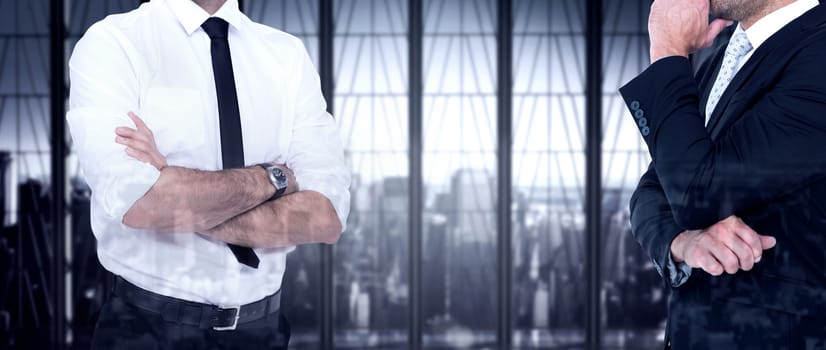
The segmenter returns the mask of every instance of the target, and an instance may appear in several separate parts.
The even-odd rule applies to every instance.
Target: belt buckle
[[[233,320],[233,322],[230,326],[222,327],[213,327],[213,330],[218,331],[235,330],[239,319],[240,317],[240,310],[241,306],[218,306],[219,310],[229,310],[234,309],[235,311],[235,316]]]

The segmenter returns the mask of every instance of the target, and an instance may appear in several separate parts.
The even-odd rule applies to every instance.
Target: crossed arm
[[[335,243],[344,225],[349,209],[349,174],[345,164],[337,126],[326,110],[319,79],[311,60],[300,40],[294,39],[292,48],[281,53],[285,59],[294,58],[294,66],[284,80],[292,84],[283,102],[294,104],[292,119],[289,142],[283,155],[284,171],[290,175],[295,171],[288,193],[273,201],[268,201],[274,190],[264,170],[257,167],[217,171],[204,171],[167,165],[162,144],[159,153],[152,133],[136,115],[131,114],[131,122],[123,113],[127,111],[141,111],[141,85],[138,78],[145,73],[144,57],[130,46],[120,28],[100,21],[91,27],[78,42],[69,62],[69,73],[72,84],[67,119],[72,135],[73,145],[101,216],[131,227],[171,233],[196,232],[229,242],[256,247],[280,247],[313,242]],[[300,191],[296,179],[302,181]]]
[[[698,89],[687,60],[673,57],[662,59],[620,90],[629,105],[633,100],[645,107],[650,133],[644,137],[652,157],[652,167],[642,180],[635,194],[637,203],[632,203],[632,223],[636,224],[634,233],[643,245],[663,238],[655,235],[670,235],[670,252],[678,262],[680,257],[693,267],[701,267],[713,274],[721,273],[720,268],[708,269],[708,265],[723,265],[727,273],[736,273],[738,266],[747,270],[750,260],[759,261],[760,254],[748,257],[742,243],[750,244],[755,252],[773,247],[776,243],[775,238],[751,234],[738,219],[734,226],[702,235],[703,227],[714,227],[737,214],[775,201],[826,176],[826,164],[817,145],[823,142],[826,129],[822,115],[826,100],[823,94],[823,79],[811,79],[812,75],[821,74],[819,54],[821,47],[800,52],[775,86],[718,137],[712,141],[705,129],[699,111]],[[645,247],[651,256],[661,260],[668,251],[664,242]],[[669,232],[655,232],[659,222],[671,228]],[[676,229],[690,229],[678,235]]]
[[[292,172],[285,165],[281,167],[289,176],[289,187],[283,196],[273,201],[267,201],[275,191],[263,169],[256,166],[247,168],[216,171],[204,171],[168,166],[165,157],[158,151],[151,131],[136,114],[129,113],[137,128],[121,127],[116,129],[116,142],[126,146],[126,154],[138,160],[151,164],[161,172],[158,181],[124,214],[123,223],[131,227],[172,233],[179,232],[199,232],[225,242],[258,248],[276,248],[311,243],[336,243],[342,229],[335,210],[329,200],[320,193],[312,191],[298,191],[298,186]]]
[[[632,196],[630,204],[632,233],[642,247],[654,262],[662,276],[674,287],[678,287],[687,281],[692,271],[680,267],[683,263],[690,268],[699,268],[715,276],[725,273],[734,274],[740,270],[749,271],[760,261],[763,250],[772,248],[776,243],[773,237],[758,234],[736,216],[732,215],[702,230],[686,230],[676,223],[672,209],[665,194],[653,164],[652,163],[642,177]]]

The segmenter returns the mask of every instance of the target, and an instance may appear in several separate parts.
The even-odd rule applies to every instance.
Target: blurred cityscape
[[[494,341],[496,322],[496,258],[495,181],[484,171],[461,169],[454,174],[447,192],[428,191],[424,221],[423,254],[423,315],[426,328],[426,338],[437,344],[456,346],[484,343],[485,338]],[[584,224],[583,203],[561,192],[579,193],[582,189],[568,188],[534,189],[533,194],[517,187],[514,192],[513,213],[513,287],[514,329],[518,342],[539,338],[542,344],[580,342],[584,325]],[[336,247],[335,281],[335,322],[340,338],[363,345],[366,335],[373,335],[378,343],[405,342],[407,326],[408,284],[408,255],[407,178],[391,177],[378,182],[354,188],[352,209],[346,239],[341,239]],[[630,233],[627,204],[631,189],[605,189],[604,204],[603,298],[606,328],[647,334],[649,343],[659,340],[665,317],[666,290],[654,268]],[[285,284],[296,295],[314,295],[308,279],[319,278],[309,265],[291,265]],[[299,248],[291,261],[310,260],[313,251]],[[295,319],[297,329],[314,327],[315,319]],[[366,214],[359,206],[376,208]]]
[[[484,171],[461,169],[452,176],[448,192],[427,191],[423,244],[423,311],[427,341],[446,346],[476,345],[495,341],[496,311],[495,181]],[[354,188],[352,210],[346,235],[335,248],[334,283],[334,321],[340,343],[357,345],[406,343],[408,297],[407,178],[393,177]],[[581,341],[584,319],[584,221],[582,203],[561,192],[577,193],[578,188],[547,188],[528,193],[523,189],[515,189],[513,204],[513,324],[516,342],[533,342],[541,344],[574,343]],[[656,272],[629,232],[627,202],[629,190],[605,189],[604,202],[603,300],[605,328],[647,335],[642,341],[657,341],[665,316],[666,292]],[[30,179],[18,185],[9,168],[9,155],[0,153],[3,167],[3,259],[7,266],[15,266],[15,247],[27,251],[49,246],[43,233],[48,232],[48,192],[42,182]],[[106,291],[105,274],[97,263],[94,240],[88,222],[89,191],[81,179],[72,180],[72,241],[77,259],[73,261],[74,323],[89,327]],[[312,332],[318,326],[316,294],[320,283],[316,247],[306,246],[291,254],[285,281],[285,307],[300,340],[302,330]],[[31,290],[4,290],[4,317],[35,317],[46,296],[37,286],[46,286],[44,270],[22,270],[7,277],[7,284],[14,278],[24,278]],[[31,307],[10,304],[22,297],[31,301]],[[39,253],[23,255],[28,259],[42,259]],[[17,241],[15,237],[33,237],[33,242]],[[375,209],[367,214],[359,208],[368,206]],[[39,266],[37,261],[20,266]]]

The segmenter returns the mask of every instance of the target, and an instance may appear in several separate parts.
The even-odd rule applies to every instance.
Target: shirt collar
[[[735,33],[745,31],[746,34],[754,50],[755,50],[773,35],[785,26],[815,7],[819,5],[819,0],[798,0],[777,10],[762,18],[752,25],[749,29],[744,30],[740,24],[736,29]]]
[[[217,12],[211,16],[202,8],[191,0],[166,0],[169,6],[184,28],[188,35],[190,35],[199,28],[204,21],[211,17],[218,17],[224,19],[233,27],[237,30],[240,30],[242,23],[242,14],[239,9],[238,0],[227,0]]]

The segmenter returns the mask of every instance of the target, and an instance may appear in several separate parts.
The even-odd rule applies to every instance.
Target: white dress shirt
[[[732,34],[732,38],[739,33],[744,31],[752,46],[752,50],[745,54],[737,64],[738,71],[746,64],[756,50],[767,40],[785,26],[815,7],[819,5],[819,0],[798,0],[767,15],[756,22],[749,28],[744,30],[740,23]],[[673,259],[669,259],[668,269],[671,271],[671,282],[672,286],[677,287],[685,283],[691,275],[691,268],[685,263],[674,264]]]
[[[767,40],[773,35],[785,26],[815,7],[819,5],[819,0],[798,0],[773,12],[757,21],[749,29],[744,30],[741,24],[738,24],[734,34],[744,31],[750,42],[753,48],[743,58],[738,64],[738,71],[743,67],[757,49]]]
[[[159,178],[159,170],[126,155],[124,146],[115,143],[115,127],[134,126],[126,112],[135,111],[154,133],[157,146],[170,165],[210,171],[222,169],[219,122],[216,92],[211,64],[210,39],[200,26],[210,15],[191,0],[153,0],[128,13],[109,16],[91,27],[77,44],[69,62],[71,89],[68,122],[83,173],[92,190],[91,207],[91,225],[98,242],[98,257],[106,269],[145,289],[164,295],[192,301],[231,306],[253,302],[279,290],[285,268],[286,254],[293,249],[255,249],[261,261],[257,270],[238,263],[226,244],[197,233],[161,233],[130,228],[122,224],[123,215]],[[293,36],[252,21],[238,10],[237,0],[228,0],[214,16],[230,22],[229,39],[241,118],[246,165],[268,162],[283,163],[293,170],[301,190],[313,190],[325,195],[335,208],[343,227],[349,211],[349,174],[336,121],[327,113],[318,76],[301,41]]]

